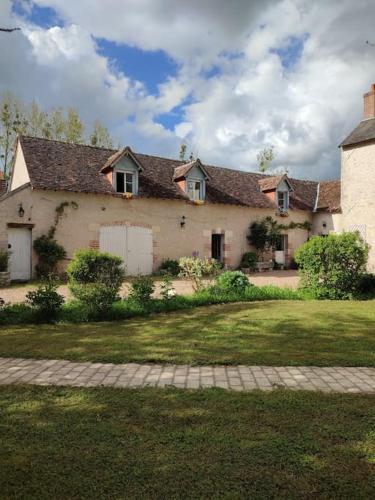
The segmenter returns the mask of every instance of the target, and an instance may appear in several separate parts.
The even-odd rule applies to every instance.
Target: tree
[[[90,144],[93,146],[101,147],[109,149],[113,149],[113,143],[107,128],[102,125],[97,119],[94,124],[92,132],[90,136]]]
[[[76,143],[80,143],[84,142],[84,126],[77,112],[74,108],[70,107],[68,110],[68,115],[66,123],[65,138],[66,142]]]
[[[276,248],[281,236],[281,228],[279,224],[272,217],[268,216],[261,220],[253,222],[250,227],[250,233],[247,237],[249,241],[256,249],[262,260],[266,251],[272,251]]]
[[[181,143],[179,154],[179,159],[184,162],[186,153],[187,145],[185,143]]]
[[[270,165],[275,158],[276,156],[273,145],[270,145],[272,146],[266,147],[257,154],[257,158],[259,171],[263,173],[267,171],[269,169]]]
[[[51,136],[54,140],[58,140],[60,141],[64,140],[66,133],[67,125],[66,120],[64,116],[62,108],[54,108],[51,113],[49,123],[50,121],[50,130]]]

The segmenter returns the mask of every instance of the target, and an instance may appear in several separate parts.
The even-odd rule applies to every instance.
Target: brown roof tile
[[[319,188],[319,197],[317,205],[317,211],[327,211],[332,213],[336,213],[341,211],[340,205],[341,191],[341,184],[340,180],[329,181],[321,182]]]
[[[105,174],[101,173],[101,169],[118,154],[118,151],[95,147],[22,136],[20,141],[28,169],[32,187],[36,189],[58,190],[116,195],[115,191]],[[208,202],[229,204],[263,208],[275,208],[274,203],[260,190],[259,181],[271,178],[263,174],[253,173],[212,166],[204,165],[204,169],[209,178],[206,185],[206,198]],[[187,200],[187,196],[173,180],[176,170],[187,165],[181,161],[136,153],[132,153],[143,169],[139,175],[139,196],[149,197]],[[293,189],[290,196],[290,205],[291,209],[314,210],[317,190],[317,183],[312,181],[304,181],[293,179],[288,179]]]

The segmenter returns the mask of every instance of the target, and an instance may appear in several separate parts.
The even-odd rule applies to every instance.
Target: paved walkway
[[[327,392],[356,393],[375,393],[375,368],[327,367],[277,367],[255,366],[199,366],[142,364],[130,363],[124,364],[78,363],[62,360],[44,360],[0,358],[0,384],[15,384],[58,385],[80,387],[109,386],[125,388],[152,386],[163,387],[172,385],[179,388],[192,388],[217,387],[240,391],[258,389],[267,391],[282,387],[298,390],[319,390]]]

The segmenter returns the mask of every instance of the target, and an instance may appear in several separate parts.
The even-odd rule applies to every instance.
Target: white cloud
[[[87,121],[100,117],[122,141],[142,151],[177,156],[181,139],[187,140],[203,161],[246,169],[256,169],[256,153],[267,144],[274,144],[277,152],[275,167],[287,167],[292,174],[306,178],[326,178],[338,175],[339,161],[338,143],[358,123],[362,110],[361,97],[375,78],[375,48],[365,44],[366,40],[374,41],[373,28],[375,5],[371,0],[325,0],[314,2],[306,0],[235,1],[215,0],[180,2],[173,0],[127,0],[125,8],[123,0],[34,0],[38,5],[54,8],[65,23],[64,27],[40,28],[24,21],[23,32],[3,40],[0,64],[8,70],[0,74],[0,89],[11,88],[23,98],[36,98],[46,106],[71,104],[77,106]],[[93,37],[101,37],[147,50],[163,50],[179,64],[179,71],[160,85],[158,95],[150,95],[143,84],[116,70],[103,55],[99,55]],[[290,50],[290,40],[305,41],[300,59],[287,68],[274,49]],[[171,133],[157,122],[157,116],[170,111],[183,105],[184,115]],[[16,22],[10,16],[10,0],[2,0],[0,7],[2,22]],[[220,71],[209,78],[203,75],[215,65]],[[130,123],[128,116],[136,117]]]

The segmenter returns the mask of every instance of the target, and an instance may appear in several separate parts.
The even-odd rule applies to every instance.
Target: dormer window
[[[206,183],[209,179],[209,176],[205,168],[198,158],[186,164],[179,165],[174,171],[173,180],[178,184],[180,188],[191,201],[198,202],[204,202],[206,193]]]
[[[203,200],[203,181],[197,180],[188,180],[187,183],[187,194],[190,199],[194,201]]]
[[[289,207],[289,192],[287,191],[277,191],[277,204],[280,211],[287,211]]]
[[[118,193],[135,194],[135,173],[133,172],[127,172],[117,171],[115,172],[116,182],[116,192]]]

